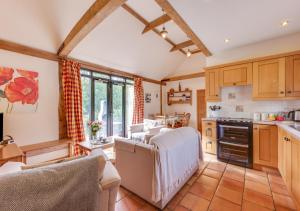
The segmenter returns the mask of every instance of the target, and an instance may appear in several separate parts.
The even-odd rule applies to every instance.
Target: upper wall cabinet
[[[289,97],[300,97],[300,55],[293,55],[295,56],[290,56],[286,58],[286,96]]]
[[[252,84],[252,63],[248,63],[246,64],[236,65],[225,67],[220,70],[220,86],[232,86],[247,85]]]
[[[207,101],[220,101],[220,96],[219,75],[219,69],[210,69],[212,70],[207,70],[205,71],[206,89],[206,97]]]
[[[253,63],[253,98],[256,99],[269,99],[280,98],[285,97],[285,58],[278,58],[280,59],[275,59],[267,60],[256,62]]]

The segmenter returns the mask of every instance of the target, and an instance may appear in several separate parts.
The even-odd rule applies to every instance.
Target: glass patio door
[[[125,108],[124,101],[125,103],[124,96],[124,84],[119,83],[113,83],[112,86],[112,107],[111,105],[112,111],[112,135],[124,136],[125,130],[125,120],[124,122],[125,116]]]
[[[92,90],[94,91],[94,106],[93,104],[94,111],[91,113],[94,113],[94,119],[102,122],[103,123],[103,127],[101,133],[102,136],[106,137],[108,134],[108,116],[109,118],[108,111],[108,82],[100,80],[94,80],[94,86]]]

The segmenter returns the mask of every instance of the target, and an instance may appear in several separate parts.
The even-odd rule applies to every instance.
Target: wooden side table
[[[95,145],[96,144],[91,144],[89,140],[81,142],[77,144],[79,148],[80,152],[80,154],[88,154],[92,152],[93,150],[101,148],[103,150],[110,160],[114,160],[114,153],[111,153],[110,147],[111,148],[115,147],[114,146],[114,137],[110,136],[112,137],[107,137],[108,141],[107,143],[103,143]],[[106,151],[107,149],[107,153]]]
[[[3,147],[1,151],[0,149],[0,166],[9,161],[22,162],[23,162],[23,153],[21,149],[14,143],[10,144],[9,144]]]

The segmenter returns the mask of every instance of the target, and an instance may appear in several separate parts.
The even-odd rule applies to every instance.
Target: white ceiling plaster
[[[190,26],[207,47],[213,53],[240,46],[246,45],[273,38],[294,33],[300,30],[300,0],[190,0],[186,1],[178,0],[169,0],[174,7]],[[291,24],[284,28],[280,26],[281,21],[288,19]],[[226,44],[223,40],[227,38],[230,38],[230,42]]]

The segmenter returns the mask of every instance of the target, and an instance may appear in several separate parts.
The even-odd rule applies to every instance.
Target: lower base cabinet
[[[216,154],[216,140],[212,140],[208,138],[203,138],[202,141],[202,147],[203,151],[207,153]]]
[[[300,139],[295,138],[294,136],[288,133],[288,132],[281,128],[279,128],[278,133],[278,168],[289,190],[293,195],[299,204],[300,204]]]

